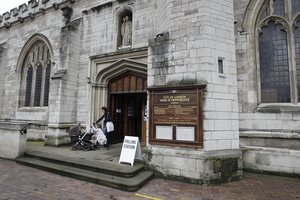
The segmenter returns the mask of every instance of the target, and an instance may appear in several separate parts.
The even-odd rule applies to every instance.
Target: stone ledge
[[[247,137],[252,138],[256,137],[257,138],[274,138],[291,139],[300,139],[300,131],[299,133],[297,132],[275,131],[277,132],[273,131],[240,131],[240,137]]]
[[[289,113],[287,112],[296,113],[300,113],[300,106],[296,104],[291,104],[293,103],[282,105],[284,104],[273,103],[275,104],[271,103],[267,104],[268,103],[262,103],[256,108],[254,112],[263,113]]]
[[[247,171],[266,172],[278,174],[282,174],[294,176],[300,176],[300,150],[291,150],[285,149],[271,148],[251,146],[246,146],[242,148],[243,154],[243,165],[245,170]]]
[[[193,150],[185,148],[162,148],[150,146],[152,147],[144,150],[145,160],[147,160],[148,166],[151,169],[156,172],[156,175],[185,182],[211,184],[229,182],[233,180],[240,180],[242,177],[242,153],[239,149],[233,150],[205,151],[201,149],[197,149]]]

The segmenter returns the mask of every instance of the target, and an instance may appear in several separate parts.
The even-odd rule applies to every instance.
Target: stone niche
[[[133,27],[132,29],[133,16],[132,11],[128,8],[124,8],[124,10],[119,13],[118,13],[117,17],[118,23],[118,29],[117,46],[119,50],[130,48],[131,48],[132,44],[132,33]]]

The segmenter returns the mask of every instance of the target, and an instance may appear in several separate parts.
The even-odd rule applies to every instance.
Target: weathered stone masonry
[[[27,138],[44,140],[46,145],[58,146],[69,142],[68,131],[69,127],[79,122],[87,127],[100,116],[100,107],[109,104],[109,82],[123,73],[129,72],[147,76],[147,87],[155,88],[205,85],[203,104],[203,146],[188,147],[180,145],[161,145],[150,143],[149,121],[146,121],[146,133],[145,162],[159,174],[196,182],[221,182],[241,178],[243,165],[248,169],[294,173],[299,173],[299,168],[290,165],[276,165],[276,168],[270,168],[273,157],[279,154],[282,160],[292,158],[299,162],[298,151],[299,134],[296,130],[299,124],[298,112],[288,112],[273,113],[257,112],[257,89],[254,41],[253,36],[255,15],[262,4],[255,1],[209,0],[150,0],[44,0],[40,1],[32,0],[0,16],[0,82],[2,86],[0,90],[0,119],[2,123],[33,123],[28,130]],[[51,59],[51,76],[48,106],[21,106],[25,86],[20,85],[25,78],[21,74],[23,63],[29,49],[37,40],[48,46]],[[126,46],[121,45],[121,29],[122,19],[128,15],[132,24],[131,44]],[[259,168],[259,163],[270,163]],[[148,110],[150,105],[148,92],[147,100]],[[220,72],[220,62],[223,68]],[[242,145],[243,155],[239,145]]]

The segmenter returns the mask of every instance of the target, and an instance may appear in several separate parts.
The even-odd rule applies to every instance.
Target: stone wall
[[[89,117],[89,111],[91,102],[88,83],[91,74],[90,57],[107,53],[117,51],[116,37],[117,31],[116,17],[116,12],[124,6],[132,6],[134,19],[133,24],[134,34],[132,48],[147,47],[148,39],[154,37],[156,26],[155,27],[156,20],[155,15],[156,1],[72,1],[50,0],[48,1],[29,1],[29,5],[25,4],[1,16],[0,25],[1,49],[1,70],[3,77],[3,94],[1,101],[5,106],[1,107],[1,119],[9,119],[35,122],[38,123],[49,123],[50,128],[49,132],[54,129],[60,129],[59,134],[57,130],[53,130],[54,135],[66,135],[66,128],[78,122],[82,122],[85,127]],[[19,108],[20,74],[22,60],[20,58],[25,45],[28,40],[35,35],[40,35],[48,39],[52,53],[52,71],[51,76],[56,78],[51,79],[49,107],[33,108]],[[63,16],[63,10],[60,10],[66,6],[70,7],[73,11],[68,24]]]
[[[238,82],[239,116],[239,126],[241,133],[241,143],[244,153],[245,168],[264,171],[291,173],[299,173],[299,167],[297,169],[290,167],[294,165],[292,160],[298,162],[299,157],[288,157],[289,152],[292,154],[300,150],[294,146],[299,143],[300,133],[300,114],[299,106],[291,103],[283,105],[277,104],[259,104],[258,99],[258,88],[259,78],[257,75],[257,64],[255,44],[255,24],[256,18],[263,1],[235,0],[234,4],[235,16],[235,30]],[[262,154],[275,160],[277,157],[278,161],[283,159],[286,164],[282,165],[272,161],[265,165],[261,165]],[[266,157],[266,164],[268,159]]]
[[[82,30],[79,68],[81,73],[78,73],[79,79],[78,90],[78,94],[77,117],[78,121],[86,122],[87,118],[91,117],[89,112],[90,106],[88,106],[95,100],[90,98],[91,96],[90,84],[87,88],[88,78],[93,81],[92,78],[97,76],[97,74],[91,74],[92,71],[95,71],[96,66],[90,66],[90,58],[117,51],[117,23],[116,25],[117,11],[123,7],[128,5],[133,7],[133,15],[134,19],[133,24],[133,36],[132,47],[133,49],[147,46],[148,39],[154,37],[156,26],[155,8],[156,10],[156,1],[144,1],[124,1],[120,3],[116,1],[90,1],[87,5],[87,1],[80,1],[75,5],[79,8],[74,10],[74,16],[82,16]]]
[[[152,87],[167,86],[190,85],[203,83],[207,85],[204,97],[204,142],[203,149],[183,148],[168,148],[164,146],[156,145],[151,145],[147,148],[150,155],[149,164],[157,169],[162,173],[166,175],[216,181],[221,180],[222,172],[213,171],[214,163],[221,163],[220,166],[226,165],[221,159],[230,158],[237,164],[234,172],[229,173],[231,177],[240,177],[242,168],[239,147],[238,107],[235,56],[233,5],[233,1],[188,1],[170,0],[161,4],[170,15],[162,20],[158,23],[160,33],[154,38],[149,41],[148,86]],[[222,58],[224,65],[224,73],[218,73],[218,60]],[[214,160],[214,162],[210,162],[206,160]],[[227,152],[223,154],[219,152]],[[194,157],[190,155],[198,155]]]
[[[195,179],[212,180],[230,179],[241,176],[241,153],[239,149],[239,131],[241,131],[241,137],[245,158],[245,166],[261,170],[268,170],[267,166],[261,166],[261,157],[256,157],[258,151],[267,155],[285,159],[288,152],[294,153],[299,140],[300,112],[298,105],[278,106],[259,106],[257,98],[257,72],[254,43],[254,17],[263,1],[245,0],[212,0],[208,1],[192,0],[99,0],[30,0],[28,4],[23,4],[0,16],[0,82],[2,86],[0,90],[0,119],[6,121],[28,121],[43,125],[43,133],[47,132],[46,143],[53,145],[59,145],[68,141],[67,131],[70,126],[80,121],[85,127],[96,117],[91,110],[93,105],[106,104],[107,96],[103,95],[97,99],[98,103],[93,104],[92,86],[103,69],[114,65],[107,65],[106,61],[98,65],[96,61],[102,56],[110,55],[118,62],[125,58],[119,55],[131,55],[133,60],[140,61],[132,55],[139,51],[143,53],[142,66],[146,64],[145,51],[148,46],[148,87],[206,84],[204,99],[204,148],[195,148],[173,147],[147,144],[149,166],[166,175]],[[20,90],[22,62],[26,52],[27,43],[36,37],[44,39],[51,49],[52,65],[49,107],[31,108],[20,107]],[[119,27],[119,15],[124,9],[131,10],[133,18],[133,35],[130,49],[123,49],[118,47]],[[63,16],[62,7],[72,9],[72,14]],[[223,62],[224,71],[220,72],[218,68],[219,61]],[[33,127],[28,131],[34,135],[38,129]],[[292,172],[289,169],[282,167],[284,172]],[[103,84],[102,91],[106,91],[107,85]],[[286,166],[292,166],[291,158]],[[268,169],[280,171],[280,167]],[[43,138],[42,134],[32,137]],[[274,162],[268,163],[280,166]],[[297,169],[293,168],[294,172],[298,173]],[[269,148],[276,149],[271,152]]]
[[[235,1],[235,18],[236,24],[235,28],[236,34],[236,49],[237,61],[238,83],[238,87],[240,119],[240,130],[271,130],[277,132],[284,132],[299,131],[300,121],[299,123],[300,115],[298,105],[289,104],[283,105],[259,105],[258,100],[258,88],[257,81],[260,77],[257,77],[257,62],[255,54],[256,51],[254,47],[255,41],[254,33],[255,31],[252,25],[246,15],[251,15],[248,13],[256,13],[259,11],[254,9],[254,0],[250,5],[250,1],[245,0],[243,1]],[[246,9],[248,5],[248,11]],[[250,20],[255,20],[255,18]]]
[[[5,73],[6,71],[5,66],[7,55],[7,46],[4,40],[3,43],[1,41],[0,46],[0,72],[1,70],[0,77],[0,85],[4,86],[5,82]],[[5,87],[1,87],[0,90],[0,104],[2,109],[4,106],[5,98],[4,100],[5,94]],[[0,110],[1,117],[3,115],[2,110]]]
[[[150,86],[203,83],[207,84],[207,90],[205,95],[204,116],[204,127],[205,133],[204,138],[207,145],[203,145],[206,150],[231,149],[239,149],[238,129],[237,88],[235,64],[235,49],[233,27],[232,4],[228,2],[221,3],[217,1],[206,2],[192,1],[185,2],[177,1],[173,1],[173,6],[171,12],[171,17],[167,33],[149,41],[150,48],[148,85]],[[218,58],[224,58],[225,68],[224,74],[218,74]]]
[[[1,107],[2,111],[1,119],[31,120],[42,121],[48,120],[48,109],[40,108],[42,109],[19,109],[19,103],[20,77],[21,64],[19,58],[21,55],[21,51],[24,47],[27,41],[36,34],[42,35],[49,40],[52,50],[53,61],[55,64],[52,68],[52,73],[61,68],[61,66],[58,59],[60,46],[59,47],[60,28],[62,25],[62,19],[59,10],[59,15],[55,12],[49,10],[46,15],[39,15],[32,19],[31,18],[23,22],[15,21],[17,17],[11,17],[3,21],[0,25],[0,36],[7,46],[7,54],[4,64],[1,60],[1,66],[5,66],[5,68],[1,68],[1,74],[5,74],[4,93],[3,101],[4,107]],[[11,27],[7,28],[2,24],[10,21]],[[26,11],[22,15],[28,14]],[[32,113],[37,113],[36,115]]]

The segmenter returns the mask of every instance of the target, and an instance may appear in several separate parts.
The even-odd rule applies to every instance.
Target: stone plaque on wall
[[[204,85],[198,85],[196,86],[186,86],[176,87],[148,88],[150,92],[150,142],[153,144],[158,143],[162,143],[170,145],[202,146],[203,140],[203,95],[203,91]]]

